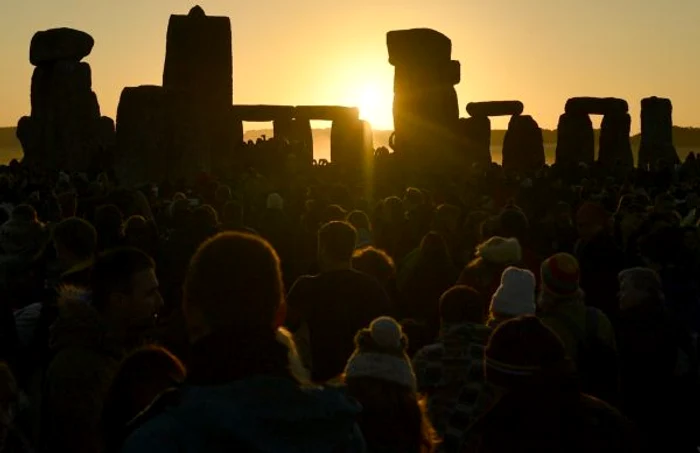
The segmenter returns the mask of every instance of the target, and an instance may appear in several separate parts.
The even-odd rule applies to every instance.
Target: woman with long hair
[[[427,453],[433,451],[435,442],[433,430],[419,401],[416,391],[416,380],[410,360],[406,354],[407,340],[399,325],[393,318],[382,317],[374,320],[369,327],[358,332],[355,340],[356,349],[348,363],[344,375],[349,394],[360,402],[363,407],[358,422],[365,439],[368,453]]]

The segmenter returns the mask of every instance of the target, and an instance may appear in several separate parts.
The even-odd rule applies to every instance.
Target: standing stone
[[[595,139],[593,126],[589,115],[577,113],[565,113],[560,116],[557,131],[556,164],[560,166],[565,166],[578,165],[579,163],[592,164],[595,159]]]
[[[599,153],[598,160],[604,167],[609,169],[621,167],[626,169],[633,168],[634,163],[630,140],[631,116],[628,114],[613,113],[604,115],[601,125],[601,131],[599,141]]]
[[[447,168],[454,159],[458,150],[459,106],[456,92],[453,86],[460,82],[460,63],[451,59],[452,45],[450,39],[437,31],[426,29],[413,29],[411,30],[392,31],[387,34],[387,45],[390,63],[395,67],[393,112],[395,132],[393,146],[403,162],[411,169],[417,172],[432,172]]]
[[[168,27],[163,85],[166,89],[182,92],[197,121],[194,127],[201,131],[197,135],[203,138],[196,151],[207,155],[211,166],[207,168],[215,171],[222,168],[222,163],[226,162],[236,143],[236,134],[229,123],[233,89],[232,81],[233,65],[231,23],[228,17],[207,17],[201,7],[195,6],[187,16],[172,14]]]
[[[476,117],[463,118],[459,119],[461,136],[461,144],[460,148],[463,150],[464,156],[468,165],[476,164],[489,165],[492,161],[490,149],[491,137],[491,120],[486,116],[474,116]]]
[[[356,176],[362,175],[372,161],[373,155],[372,137],[371,128],[367,122],[356,119],[339,119],[332,122],[331,133],[331,162],[341,168],[345,171]]]
[[[536,172],[544,166],[545,162],[545,156],[542,132],[536,121],[529,115],[522,116],[513,116],[510,121],[504,140],[502,153],[503,157],[502,162],[505,172],[528,173]]]
[[[30,62],[36,66],[32,75],[31,88],[31,119],[22,119],[19,126],[18,134],[23,145],[25,161],[33,163],[39,163],[49,168],[82,172],[97,170],[96,166],[115,136],[104,131],[97,97],[92,90],[92,76],[89,64],[79,61],[90,53],[94,44],[92,37],[81,31],[64,28],[35,33],[30,48]],[[28,137],[30,130],[33,137]]]
[[[171,163],[168,158],[168,135],[169,131],[166,92],[164,88],[155,86],[125,87],[121,95],[117,113],[115,171],[121,184],[130,185],[153,182],[158,182],[166,180],[169,174],[168,165]]]
[[[641,101],[641,141],[638,158],[638,165],[643,168],[650,166],[655,166],[659,161],[663,161],[669,164],[676,164],[680,162],[673,141],[672,103],[669,99],[654,97],[646,98]]]

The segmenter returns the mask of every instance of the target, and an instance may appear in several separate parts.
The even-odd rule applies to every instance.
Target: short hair
[[[337,221],[333,221],[322,226],[318,233],[319,245],[319,250],[323,250],[324,254],[329,258],[335,261],[349,261],[352,257],[355,248],[357,237],[357,233],[354,227],[347,222]]]
[[[104,310],[110,294],[117,292],[127,294],[132,291],[133,279],[134,275],[149,269],[155,269],[155,263],[147,254],[137,248],[129,247],[123,247],[110,250],[101,254],[97,257],[93,266],[91,285],[93,304],[98,311]]]
[[[364,273],[373,277],[381,283],[385,283],[396,276],[396,269],[393,259],[386,253],[382,250],[372,247],[365,247],[354,252],[352,259],[352,267],[356,270]]]
[[[93,226],[88,222],[82,219],[75,217],[71,217],[60,222],[53,230],[53,238],[55,242],[68,250],[76,257],[80,259],[88,259],[93,256],[97,247],[97,232]]]
[[[239,328],[249,330],[272,328],[278,308],[283,302],[284,296],[279,257],[268,242],[256,236],[244,233],[227,232],[218,234],[201,245],[191,260],[185,281],[184,294],[184,305],[186,318],[191,307],[196,307],[210,328]]]
[[[460,324],[467,323],[482,324],[485,318],[486,304],[485,298],[481,294],[471,287],[464,285],[457,285],[447,290],[440,298],[440,313],[441,319],[444,324]]]
[[[347,215],[347,222],[351,224],[355,228],[358,230],[360,229],[364,229],[371,232],[371,223],[369,218],[365,212],[358,210],[354,210]]]

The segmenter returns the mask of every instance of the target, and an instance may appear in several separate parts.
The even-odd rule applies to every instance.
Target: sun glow
[[[392,129],[393,123],[392,107],[393,99],[393,95],[390,90],[386,90],[377,83],[366,83],[359,88],[354,103],[359,109],[361,119],[368,121],[374,129]]]

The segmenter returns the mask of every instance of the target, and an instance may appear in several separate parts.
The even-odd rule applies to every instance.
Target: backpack
[[[586,307],[585,329],[583,329],[570,318],[564,315],[555,316],[573,335],[577,342],[577,354],[576,367],[582,392],[600,399],[614,406],[617,402],[619,388],[618,371],[618,359],[615,349],[603,341],[598,334],[600,314],[598,310],[592,307]]]

